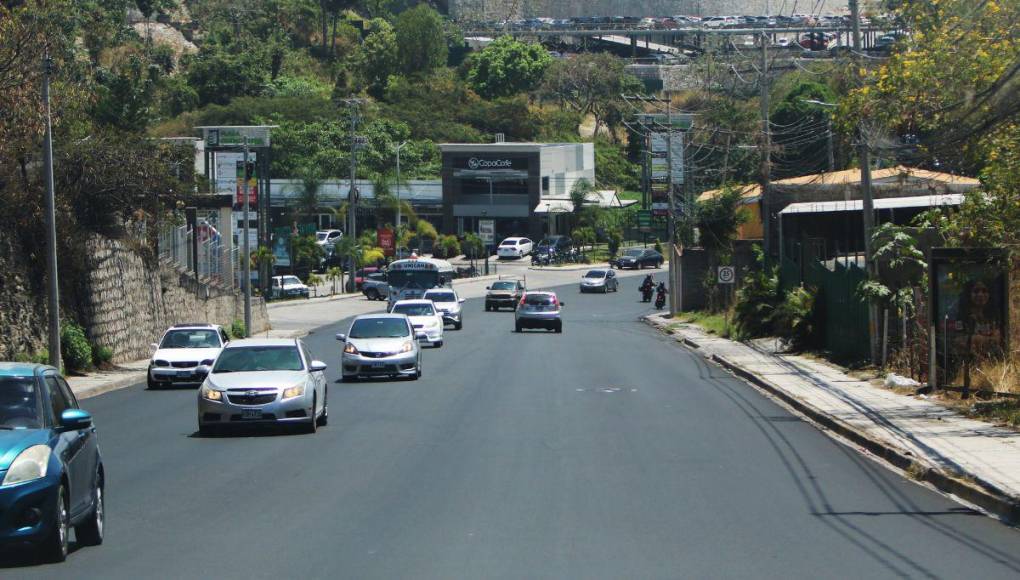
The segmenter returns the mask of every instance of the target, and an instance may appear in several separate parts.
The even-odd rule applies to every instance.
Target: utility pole
[[[359,141],[357,133],[357,128],[360,121],[359,99],[350,99],[345,102],[350,109],[350,135],[351,139],[350,158],[350,187],[348,197],[348,230],[345,235],[352,236],[351,240],[357,240],[356,236],[358,193],[356,186],[357,152]],[[356,266],[353,253],[349,257],[349,278],[348,287],[352,293],[356,288],[354,277]]]
[[[243,226],[242,231],[243,235],[242,246],[243,257],[242,264],[243,269],[244,315],[244,326],[246,338],[251,336],[251,321],[252,317],[251,304],[251,260],[249,234],[250,224],[250,218],[249,213],[250,209],[249,166],[249,154],[248,135],[243,136],[243,182],[242,186],[243,198]]]
[[[766,263],[771,260],[772,252],[771,214],[770,199],[771,157],[771,138],[769,109],[770,105],[770,86],[768,74],[768,36],[762,32],[760,39],[761,44],[760,103],[763,132],[763,143],[761,173],[762,178],[761,203],[763,222],[764,246]]]
[[[871,247],[871,237],[874,226],[874,210],[871,184],[870,153],[866,137],[863,130],[858,126],[858,152],[860,167],[860,183],[862,199],[862,215],[864,239],[864,250],[866,266],[869,277],[873,279],[877,274],[872,258]],[[862,50],[860,22],[860,13],[859,0],[849,0],[852,23],[854,60],[859,63]],[[879,351],[877,311],[877,306],[872,303],[869,307],[869,339],[871,356],[873,364],[877,363],[880,355]]]
[[[401,180],[400,157],[400,150],[409,143],[405,141],[396,146],[396,202],[396,219],[395,228],[398,232],[401,222],[401,205],[400,190]]]
[[[828,170],[830,173],[835,171],[834,148],[833,138],[832,121],[831,116],[827,116],[827,132],[826,136],[827,138]]]
[[[46,189],[47,254],[49,334],[48,339],[48,361],[51,366],[61,370],[61,346],[57,252],[55,196],[52,145],[52,129],[50,103],[50,76],[53,70],[53,60],[46,51],[43,62],[44,72],[43,78],[42,95],[45,111],[46,128],[44,142],[44,158]]]

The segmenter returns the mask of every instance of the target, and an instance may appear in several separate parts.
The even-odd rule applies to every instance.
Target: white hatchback
[[[497,249],[497,254],[499,258],[522,258],[532,252],[533,246],[533,241],[527,238],[515,237],[511,237],[503,240]]]
[[[390,310],[390,314],[402,314],[407,316],[411,323],[416,334],[424,334],[427,338],[421,342],[427,342],[432,346],[437,348],[443,346],[444,330],[444,323],[442,314],[435,306],[432,300],[427,299],[398,300]]]

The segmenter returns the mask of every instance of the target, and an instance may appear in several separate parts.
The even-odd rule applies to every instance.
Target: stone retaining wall
[[[144,358],[151,354],[151,343],[156,342],[169,325],[186,322],[207,322],[229,325],[235,320],[243,320],[243,298],[232,290],[212,284],[198,283],[188,274],[171,265],[161,264],[156,268],[148,266],[141,256],[118,241],[95,237],[88,241],[89,255],[88,279],[86,283],[87,311],[83,313],[86,330],[91,340],[98,345],[109,346],[114,352],[114,362],[122,362]],[[268,329],[268,317],[264,302],[259,298],[253,298],[253,332],[259,332]]]

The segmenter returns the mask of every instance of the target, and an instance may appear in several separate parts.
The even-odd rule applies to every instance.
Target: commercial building
[[[590,143],[495,143],[491,144],[444,144],[439,147],[442,153],[442,205],[443,209],[442,232],[449,234],[462,234],[479,231],[481,220],[493,220],[496,240],[515,235],[539,239],[550,230],[551,220],[547,219],[547,201],[555,199],[566,199],[577,182],[583,179],[595,184],[595,164],[594,145]]]

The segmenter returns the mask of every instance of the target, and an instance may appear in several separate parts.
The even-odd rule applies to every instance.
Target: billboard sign
[[[1001,252],[993,249],[932,248],[929,277],[931,288],[932,304],[930,309],[936,330],[936,351],[940,385],[951,385],[961,383],[968,368],[985,360],[998,357],[1007,352],[1009,288]]]

